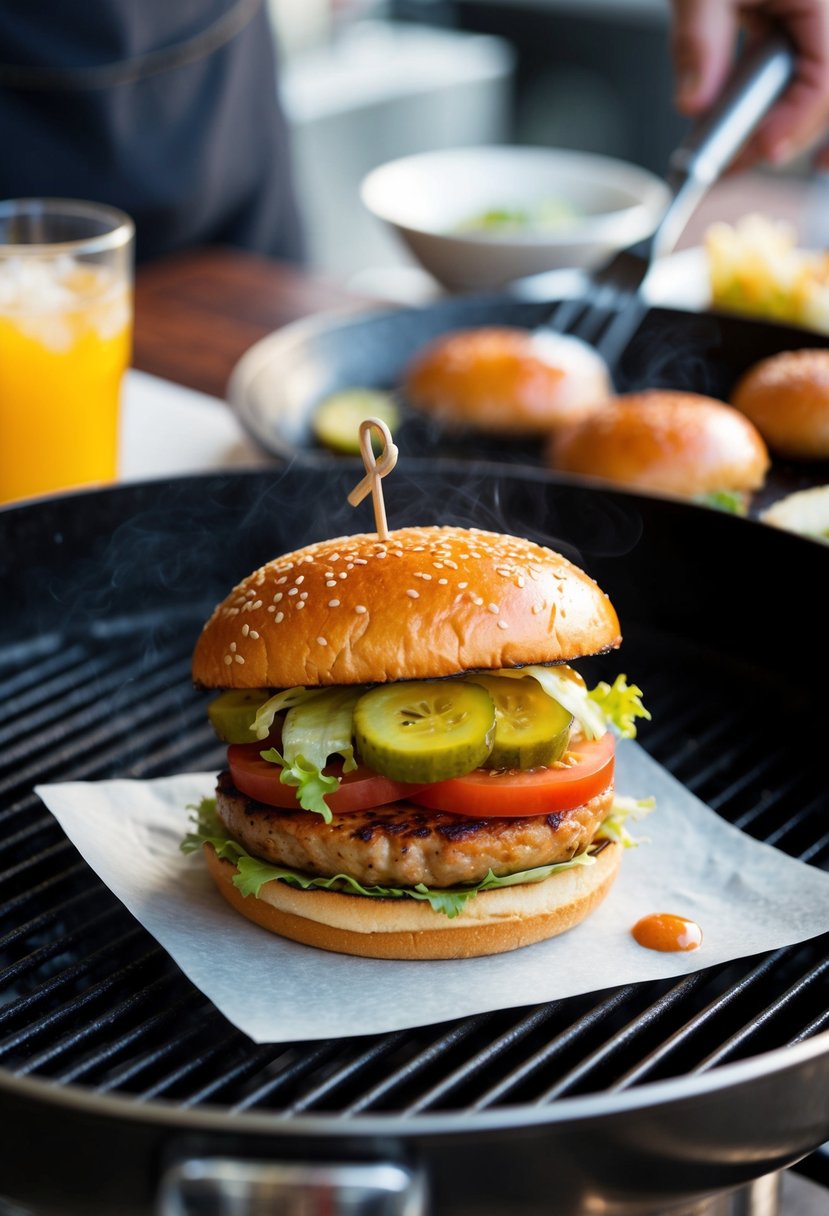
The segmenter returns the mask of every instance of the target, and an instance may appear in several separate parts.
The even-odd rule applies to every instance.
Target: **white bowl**
[[[604,156],[565,150],[528,147],[486,146],[426,152],[389,162],[367,174],[360,192],[366,208],[393,229],[423,268],[449,290],[495,290],[526,276],[564,267],[594,268],[616,252],[651,234],[669,201],[670,191],[662,180],[638,166]],[[530,210],[551,202],[575,209],[575,218],[554,227],[480,231],[461,230],[472,218],[493,210]]]

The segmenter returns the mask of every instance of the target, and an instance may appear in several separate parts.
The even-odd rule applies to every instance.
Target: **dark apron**
[[[56,196],[93,199],[123,208],[136,220],[138,258],[145,260],[189,246],[223,242],[281,258],[299,259],[303,248],[292,186],[286,130],[277,99],[272,31],[261,0],[2,0],[0,16],[0,198]]]

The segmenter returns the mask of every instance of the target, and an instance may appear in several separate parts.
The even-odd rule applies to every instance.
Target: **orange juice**
[[[70,255],[42,259],[0,258],[0,503],[62,489],[111,481],[117,474],[119,401],[122,378],[129,361],[131,336],[131,298],[128,284],[110,267],[82,263]]]

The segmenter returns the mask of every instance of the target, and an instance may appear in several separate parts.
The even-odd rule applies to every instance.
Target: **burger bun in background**
[[[770,462],[766,446],[757,429],[743,414],[725,403],[699,394],[667,389],[653,389],[610,398],[600,410],[552,435],[546,450],[546,461],[556,470],[647,491],[694,499],[725,492],[745,498],[762,486]]]
[[[802,349],[783,352],[762,360],[749,369],[738,381],[731,395],[731,401],[757,428],[773,451],[785,457],[808,460],[829,458],[829,349]]]
[[[613,392],[609,371],[603,358],[579,338],[547,331],[530,331],[501,325],[448,332],[432,341],[419,352],[406,369],[403,382],[404,395],[412,408],[435,419],[448,429],[469,429],[512,437],[544,435],[561,426],[585,417]]]

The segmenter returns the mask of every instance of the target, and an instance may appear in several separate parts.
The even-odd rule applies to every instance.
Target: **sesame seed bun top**
[[[591,578],[560,554],[524,539],[470,528],[414,527],[393,531],[385,542],[375,534],[359,534],[319,542],[271,561],[244,579],[213,612],[199,639],[193,657],[193,679],[203,687],[247,688],[364,683],[443,677],[471,670],[568,661],[617,647],[621,640],[618,620],[610,600]]]

